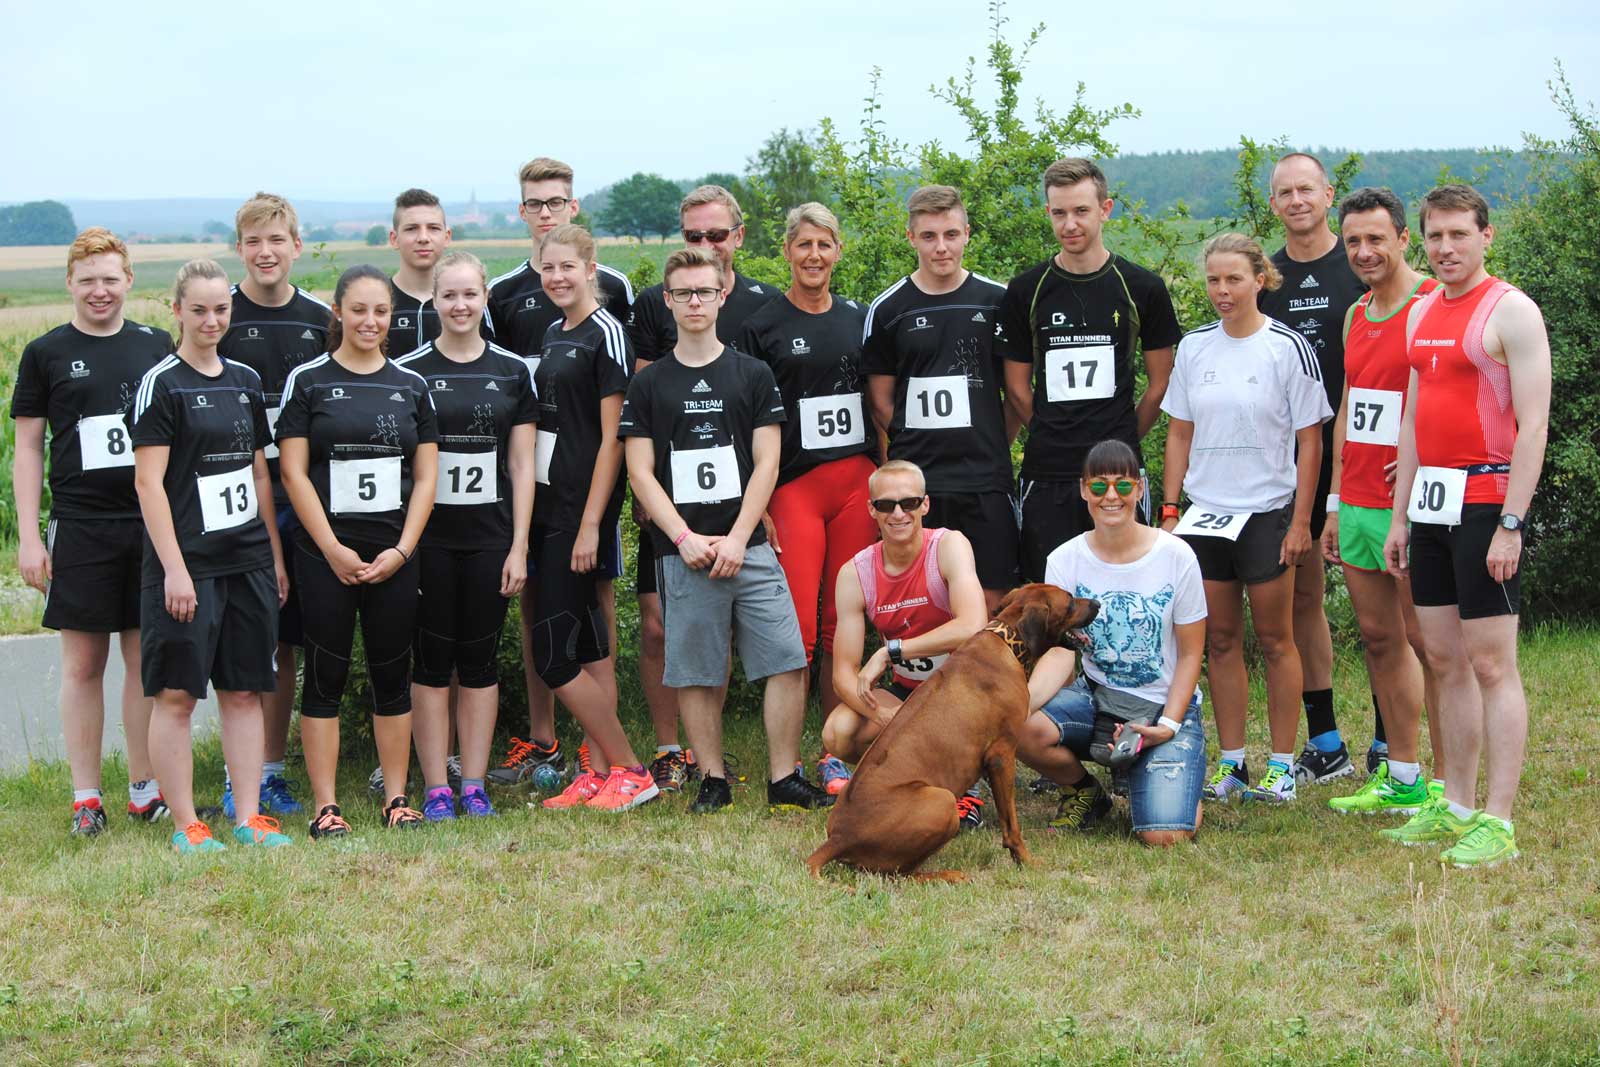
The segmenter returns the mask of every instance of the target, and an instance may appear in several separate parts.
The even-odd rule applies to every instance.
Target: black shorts
[[[1021,579],[1026,582],[1043,582],[1047,557],[1056,547],[1094,527],[1086,502],[1082,498],[1079,478],[1058,481],[1023,479],[1019,484],[1021,515],[1020,551]],[[1150,500],[1147,481],[1142,473],[1139,479],[1144,486],[1137,515],[1147,526],[1150,522]]]
[[[1220,537],[1185,534],[1183,538],[1196,554],[1203,579],[1207,581],[1223,581],[1256,584],[1272,580],[1285,572],[1287,568],[1280,560],[1283,540],[1289,528],[1293,510],[1293,502],[1281,508],[1251,515],[1235,540]]]
[[[496,655],[509,600],[500,594],[501,575],[508,551],[503,547],[470,551],[423,546],[416,552],[419,565],[419,596],[414,647],[413,679],[416,684],[437,688],[448,687],[453,673],[462,688],[485,689],[498,683]]]
[[[337,718],[350,672],[354,635],[359,619],[374,716],[403,715],[411,710],[411,661],[419,597],[419,562],[414,556],[382,583],[344,585],[303,529],[293,537],[291,551],[305,635],[300,706],[302,717]],[[369,563],[390,546],[351,540],[342,542]]]
[[[987,590],[1009,590],[1017,586],[1019,566],[1019,542],[1018,519],[1014,499],[1006,492],[965,493],[961,492],[930,492],[929,511],[924,520],[924,527],[954,529],[966,536],[973,548],[980,585]]]
[[[584,574],[574,573],[569,564],[577,532],[534,527],[530,540],[530,556],[539,563],[531,621],[525,623],[531,635],[531,654],[533,667],[547,687],[554,690],[576,678],[583,664],[600,661],[610,654],[607,626],[598,602],[597,585],[602,577],[600,568]]]
[[[140,591],[144,528],[140,519],[51,518],[47,525],[46,547],[50,557],[52,577],[46,592],[43,626],[51,629],[106,633],[137,630],[141,622]]]
[[[1323,423],[1323,448],[1317,484],[1313,499],[1310,521],[1310,528],[1313,541],[1313,549],[1320,557],[1320,547],[1315,543],[1320,539],[1324,529],[1327,515],[1326,505],[1327,497],[1331,491],[1334,418]]]
[[[651,527],[647,525],[639,528],[638,545],[636,551],[636,595],[658,595],[657,558]]]
[[[601,581],[614,581],[623,577],[625,552],[623,546],[620,519],[613,517],[601,522],[595,577]],[[533,578],[537,573],[537,560],[530,546],[528,561],[528,578]],[[641,531],[640,538],[642,542],[648,541],[648,531]]]
[[[1460,525],[1452,526],[1412,522],[1410,537],[1410,579],[1413,601],[1417,607],[1456,606],[1462,620],[1520,614],[1520,590],[1525,548],[1516,573],[1505,583],[1493,581],[1486,566],[1488,545],[1499,524],[1502,504],[1470,503],[1463,506]]]
[[[270,566],[242,573],[193,580],[197,599],[195,617],[188,623],[177,622],[166,609],[163,586],[146,586],[141,593],[141,675],[145,697],[155,697],[166,689],[183,690],[198,700],[207,697],[207,680],[221,692],[270,692],[276,688],[276,643],[279,607],[275,569]]]
[[[304,645],[301,609],[295,583],[295,570],[290,561],[290,544],[295,532],[299,527],[298,519],[289,504],[277,505],[277,519],[289,583],[288,597],[279,613],[277,642],[299,647]]]

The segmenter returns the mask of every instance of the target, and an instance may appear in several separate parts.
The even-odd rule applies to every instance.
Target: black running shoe
[[[694,814],[708,814],[732,807],[733,801],[730,784],[726,778],[706,776],[702,778],[697,797],[690,807],[690,812]]]
[[[1048,824],[1051,830],[1087,830],[1102,820],[1111,809],[1113,801],[1092,773],[1074,787],[1062,787],[1061,793],[1062,798],[1055,817]]]
[[[98,835],[106,830],[107,824],[105,813],[99,802],[91,799],[74,805],[71,829],[70,833],[76,836],[92,837]]]
[[[1061,788],[1053,780],[1044,775],[1038,775],[1029,786],[1029,791],[1036,795],[1046,795],[1058,793]]]
[[[1387,759],[1387,748],[1369,747],[1365,760],[1368,777],[1376,774],[1378,765]]]
[[[309,837],[314,840],[331,837],[339,837],[347,835],[351,832],[351,827],[343,817],[339,805],[330,804],[323,807],[309,825]]]
[[[159,792],[154,798],[142,807],[137,805],[130,799],[128,803],[128,816],[136,820],[153,823],[165,818],[170,818],[171,813],[161,794]]]
[[[980,829],[983,823],[983,799],[974,792],[970,792],[958,798],[956,804],[960,819],[960,831],[965,832]]]
[[[1308,743],[1302,751],[1293,770],[1297,787],[1301,787],[1323,783],[1354,774],[1356,769],[1350,760],[1347,747],[1342,743],[1334,752],[1324,752]]]
[[[837,798],[804,778],[800,771],[774,782],[768,782],[767,797],[770,811],[806,811],[829,807],[835,803]]]

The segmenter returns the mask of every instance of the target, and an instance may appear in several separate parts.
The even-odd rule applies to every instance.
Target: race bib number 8
[[[537,484],[550,484],[550,469],[558,437],[556,433],[540,430],[536,432],[535,451],[535,474]]]
[[[86,471],[118,467],[130,467],[134,465],[134,456],[129,432],[121,414],[82,417],[78,425],[82,469]]]
[[[905,428],[910,429],[957,429],[971,427],[971,418],[967,379],[963,374],[931,377],[911,377],[908,382],[906,397]]]
[[[330,511],[334,514],[380,513],[400,510],[402,459],[398,456],[369,459],[330,461]]]
[[[241,526],[255,519],[258,513],[258,504],[255,492],[253,466],[245,466],[233,471],[207,476],[197,476],[197,487],[201,505],[203,532],[210,533]]]
[[[1454,526],[1460,523],[1468,472],[1462,469],[1422,466],[1417,470],[1407,511],[1408,517],[1414,522]]]
[[[1398,391],[1351,388],[1349,392],[1346,437],[1346,441],[1385,446],[1398,446],[1403,394]]]
[[[1233,513],[1217,511],[1192,505],[1183,515],[1173,533],[1177,535],[1204,536],[1217,537],[1232,541],[1237,540],[1251,513]]]
[[[440,505],[467,506],[493,502],[497,499],[496,486],[497,452],[459,453],[440,451],[439,456],[439,473],[435,502]]]
[[[675,504],[711,503],[740,496],[742,492],[734,447],[729,445],[715,447],[674,451],[671,455],[672,497]]]
[[[860,394],[801,398],[798,402],[802,449],[819,450],[864,443],[865,437]]]
[[[1104,399],[1114,396],[1116,387],[1115,374],[1114,347],[1109,345],[1090,346],[1052,349],[1046,353],[1045,362],[1047,399],[1052,402],[1068,402],[1092,399]]]

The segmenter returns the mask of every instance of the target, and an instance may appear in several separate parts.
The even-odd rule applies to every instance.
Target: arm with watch
[[[1544,322],[1538,307],[1523,294],[1514,290],[1493,309],[1485,328],[1484,345],[1492,358],[1497,349],[1507,368],[1516,430],[1499,527],[1492,536],[1486,555],[1488,574],[1497,582],[1509,581],[1517,573],[1524,544],[1524,520],[1541,474],[1547,443],[1552,377],[1550,349]]]
[[[1188,466],[1194,427],[1193,422],[1169,415],[1169,422],[1164,457],[1163,482],[1163,504],[1160,517],[1160,528],[1169,533],[1176,527],[1180,516],[1179,502]]]

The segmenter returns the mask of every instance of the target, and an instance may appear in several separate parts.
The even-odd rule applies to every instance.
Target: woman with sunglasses
[[[1322,446],[1321,424],[1332,417],[1315,353],[1301,335],[1257,310],[1258,294],[1281,286],[1281,276],[1252,237],[1225,233],[1207,243],[1203,259],[1207,291],[1220,319],[1186,335],[1179,344],[1173,376],[1162,406],[1171,419],[1165,451],[1163,528],[1184,538],[1196,552],[1205,583],[1208,617],[1209,678],[1221,749],[1219,766],[1206,787],[1206,797],[1225,801],[1234,795],[1281,804],[1295,799],[1294,746],[1300,715],[1303,669],[1292,635],[1293,567],[1313,550],[1310,522]],[[1244,758],[1249,685],[1243,656],[1244,594],[1248,590],[1253,627],[1266,663],[1270,756],[1264,776],[1252,788]],[[1191,502],[1180,518],[1179,489]]]
[[[1074,655],[1070,649],[1052,649],[1042,657],[1029,681],[1035,708],[1019,740],[1018,757],[1061,787],[1062,797],[1052,828],[1084,830],[1110,811],[1110,797],[1082,762],[1091,755],[1097,717],[1152,721],[1151,725],[1126,724],[1110,732],[1113,740],[1126,730],[1138,734],[1138,749],[1126,779],[1134,831],[1148,845],[1169,845],[1193,838],[1198,827],[1205,770],[1205,742],[1198,685],[1206,630],[1206,598],[1196,554],[1183,540],[1137,521],[1143,492],[1139,456],[1124,441],[1107,439],[1087,453],[1080,489],[1094,528],[1055,548],[1046,559],[1045,580],[1075,596],[1097,600],[1101,609],[1085,633],[1090,646],[1083,652],[1083,674],[1072,686]]]

